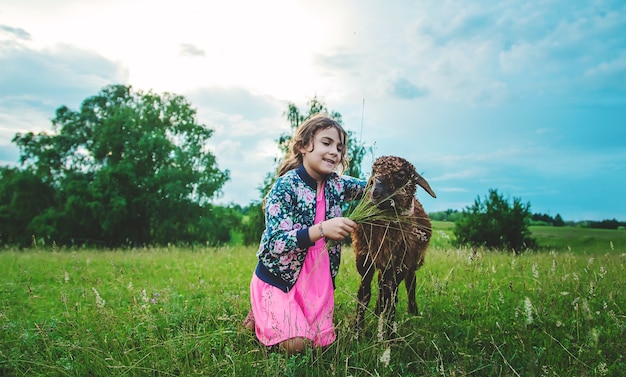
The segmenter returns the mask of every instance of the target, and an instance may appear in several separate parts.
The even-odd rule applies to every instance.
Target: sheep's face
[[[379,158],[373,163],[370,184],[372,188],[370,193],[372,202],[382,209],[388,209],[394,206],[399,209],[406,209],[411,207],[416,190],[416,186],[419,185],[425,189],[431,196],[436,197],[426,180],[417,173],[415,167],[409,162],[401,157],[391,156],[384,156]]]

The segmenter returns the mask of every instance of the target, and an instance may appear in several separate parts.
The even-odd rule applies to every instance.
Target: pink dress
[[[293,288],[287,293],[261,280],[254,273],[250,284],[251,304],[254,317],[256,334],[261,343],[267,346],[271,346],[291,338],[300,337],[310,339],[317,348],[329,345],[335,341],[336,335],[333,323],[334,307],[334,292],[330,269],[328,253],[326,249],[325,239],[322,238],[309,248],[300,274]],[[325,201],[323,186],[316,200],[316,207],[315,224],[325,220]]]

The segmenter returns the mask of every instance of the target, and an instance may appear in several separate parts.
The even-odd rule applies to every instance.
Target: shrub
[[[531,216],[530,209],[530,203],[523,204],[520,198],[513,198],[512,205],[500,195],[496,189],[490,189],[488,195],[482,202],[480,198],[476,199],[473,205],[463,210],[463,216],[455,222],[454,233],[456,237],[457,245],[468,245],[474,247],[484,247],[494,249],[512,249],[516,251],[522,251],[536,246],[536,240],[530,237],[529,225]]]

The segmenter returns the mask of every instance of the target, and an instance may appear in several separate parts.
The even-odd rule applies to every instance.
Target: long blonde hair
[[[299,126],[291,140],[287,153],[277,172],[277,176],[280,177],[288,171],[297,168],[303,164],[303,156],[300,150],[313,142],[314,136],[319,130],[326,129],[333,127],[338,131],[340,137],[340,141],[343,146],[341,153],[340,161],[342,169],[339,173],[343,173],[348,168],[347,141],[348,135],[340,123],[331,118],[326,113],[318,113],[309,118]]]

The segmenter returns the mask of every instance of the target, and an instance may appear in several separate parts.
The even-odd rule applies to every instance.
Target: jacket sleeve
[[[262,243],[262,247],[275,256],[282,256],[290,252],[294,251],[304,250],[311,245],[307,229],[303,229],[301,224],[294,219],[294,211],[297,205],[297,200],[294,186],[290,180],[280,177],[277,181],[266,197],[265,208],[265,215],[266,229],[263,236]]]
[[[344,201],[348,202],[354,200],[359,200],[363,195],[367,182],[366,180],[361,179],[345,175],[344,174],[341,178],[344,189]]]

